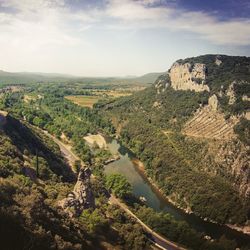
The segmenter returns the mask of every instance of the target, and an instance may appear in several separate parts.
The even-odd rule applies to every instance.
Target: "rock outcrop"
[[[220,56],[217,56],[215,60],[215,64],[218,66],[220,66],[222,63],[221,59],[220,61]]]
[[[218,169],[226,175],[229,173],[233,177],[233,181],[234,185],[239,191],[242,196],[250,198],[250,174],[249,157],[249,153],[250,147],[243,144],[240,141],[234,140],[226,143],[220,142],[222,143],[211,143],[209,146],[209,150],[214,159],[215,163],[219,165]]]
[[[176,90],[192,90],[198,92],[206,91],[210,91],[209,87],[205,84],[206,74],[206,69],[205,64],[197,63],[196,62],[193,66],[189,63],[181,64],[177,62],[175,63],[174,63],[170,70],[169,74],[171,82],[171,86]]]
[[[215,94],[211,96],[208,100],[208,104],[211,110],[213,111],[217,111],[218,107],[218,99],[216,95]]]
[[[93,192],[92,194],[90,179],[91,174],[91,170],[88,168],[81,168],[79,174],[78,173],[78,178],[73,191],[68,194],[67,197],[59,202],[59,206],[63,208],[65,212],[67,212],[69,215],[71,217],[80,215],[84,209],[90,208],[95,206],[94,201]]]
[[[165,91],[166,89],[170,84],[170,78],[168,73],[160,76],[159,76],[155,82],[155,87],[157,90],[157,94],[161,94],[160,93]]]
[[[230,84],[228,90],[227,88],[226,94],[229,98],[229,100],[228,104],[231,105],[235,103],[236,99],[234,90],[234,86],[235,82],[234,82]]]

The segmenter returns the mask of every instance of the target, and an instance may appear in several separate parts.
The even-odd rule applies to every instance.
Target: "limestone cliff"
[[[94,207],[94,199],[91,188],[90,180],[91,172],[89,168],[81,168],[79,174],[78,173],[78,178],[73,191],[68,194],[67,197],[59,202],[59,206],[63,208],[65,212],[69,213],[69,217],[78,216],[82,213],[83,209]]]
[[[155,85],[156,90],[157,88],[157,93],[164,92],[165,89],[169,86],[170,86],[176,90],[191,90],[197,92],[210,91],[209,86],[205,84],[206,76],[206,68],[205,64],[197,63],[193,64],[193,65],[189,63],[182,64],[177,62],[175,62],[170,69],[169,72],[164,75],[161,76],[156,80]]]
[[[192,90],[198,92],[206,91],[210,91],[209,87],[205,84],[206,74],[206,67],[205,65],[200,63],[194,63],[196,64],[192,65],[189,63],[181,64],[177,62],[175,63],[174,63],[170,70],[170,73],[169,73],[171,81],[171,85],[174,89],[179,90]]]
[[[249,135],[250,103],[250,58],[242,57],[231,57],[223,55],[207,55],[198,57],[183,59],[176,61],[172,66],[167,73],[159,77],[155,83],[155,87],[158,95],[152,105],[153,110],[161,111],[164,107],[164,96],[168,88],[170,87],[177,91],[179,90],[186,91],[190,90],[198,93],[193,93],[193,96],[202,96],[207,99],[204,103],[199,103],[200,107],[190,115],[189,119],[183,124],[181,132],[191,139],[206,142],[210,152],[204,152],[204,166],[206,157],[213,160],[203,169],[208,172],[212,171],[216,175],[223,172],[223,177],[230,176],[232,184],[236,187],[243,196],[250,197],[250,178],[249,153],[249,141],[246,139]]]

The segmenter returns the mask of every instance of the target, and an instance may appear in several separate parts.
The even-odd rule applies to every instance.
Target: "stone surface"
[[[161,94],[160,93],[165,91],[166,89],[170,84],[170,78],[168,73],[164,74],[158,77],[156,81],[155,80],[155,85],[154,85],[157,90],[157,94]]]
[[[220,61],[220,56],[217,56],[215,60],[215,64],[218,66],[220,66],[222,63],[221,59]]]
[[[215,94],[213,95],[209,98],[208,103],[209,106],[212,111],[217,111],[218,107],[218,99],[216,95]]]
[[[229,98],[229,103],[227,104],[231,105],[235,103],[236,99],[234,90],[234,86],[235,82],[234,82],[230,84],[228,90],[227,88],[226,94]]]
[[[196,63],[193,65],[189,64],[191,63],[180,64],[178,62],[174,63],[170,70],[169,76],[170,76],[171,81],[171,85],[174,89],[179,90],[192,90],[198,92],[206,91],[210,91],[209,87],[205,84],[206,74],[206,69],[205,64]]]
[[[90,208],[95,206],[94,201],[93,192],[92,194],[90,179],[91,174],[91,170],[88,168],[81,168],[78,175],[78,178],[73,191],[68,194],[66,198],[60,201],[59,202],[59,206],[63,208],[65,212],[67,212],[69,215],[71,217],[80,215],[84,209]]]

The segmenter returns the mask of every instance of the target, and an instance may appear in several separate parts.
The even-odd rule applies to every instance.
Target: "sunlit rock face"
[[[235,82],[232,82],[229,86],[226,92],[226,94],[229,98],[229,100],[228,104],[231,105],[235,103],[236,99],[235,95],[234,86]]]
[[[154,85],[157,90],[157,93],[160,94],[160,93],[165,91],[166,89],[170,84],[170,78],[168,73],[166,74],[164,74],[158,77],[157,80],[156,80]]]
[[[218,107],[218,99],[216,95],[215,94],[213,95],[209,98],[208,103],[209,106],[212,111],[217,111]]]
[[[219,56],[217,56],[215,60],[215,64],[218,66],[220,66],[222,64],[222,60],[219,60],[222,58]]]
[[[93,192],[92,194],[90,179],[91,174],[91,170],[88,168],[81,168],[81,169],[78,175],[78,178],[73,191],[68,194],[67,198],[64,199],[59,202],[59,206],[63,208],[65,212],[67,212],[69,215],[71,217],[80,215],[84,209],[87,209],[95,206]]]
[[[171,68],[169,74],[171,82],[171,86],[176,90],[192,90],[198,92],[206,91],[210,91],[209,87],[205,84],[206,74],[206,69],[205,64],[197,63],[196,62],[193,66],[189,63],[181,64],[177,62],[175,62]]]

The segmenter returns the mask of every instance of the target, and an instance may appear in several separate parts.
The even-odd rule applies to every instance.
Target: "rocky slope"
[[[110,115],[113,120],[119,121],[120,139],[136,153],[145,164],[147,175],[157,183],[167,196],[175,198],[174,202],[184,208],[190,208],[195,213],[222,223],[247,223],[249,211],[250,169],[249,163],[250,129],[250,122],[248,118],[250,107],[250,57],[236,57],[221,55],[206,55],[193,58],[189,58],[175,62],[168,72],[158,77],[153,87],[128,97],[104,105],[105,115]]]
[[[93,208],[94,208],[94,197],[91,189],[90,178],[91,174],[91,170],[88,168],[81,168],[78,175],[78,178],[73,191],[68,194],[67,198],[64,199],[59,202],[59,206],[61,206],[64,210],[71,217],[80,215],[84,209]]]
[[[200,92],[208,91],[208,105],[202,105],[194,112],[183,126],[182,133],[187,136],[200,139],[216,140],[216,144],[220,145],[219,154],[213,150],[212,158],[223,168],[234,177],[233,185],[238,187],[242,195],[249,198],[250,192],[250,170],[248,152],[250,148],[239,140],[239,136],[235,133],[235,127],[240,124],[242,119],[249,120],[250,102],[249,103],[250,91],[250,58],[231,57],[219,55],[215,56],[210,55],[194,58],[189,58],[184,60],[180,60],[174,63],[166,75],[159,78],[155,84],[158,94],[165,91],[167,88],[171,87],[176,90],[180,90]],[[228,144],[232,145],[232,140],[234,145],[241,149],[237,154],[233,149],[229,150]],[[249,133],[249,125],[244,128],[246,138]],[[218,85],[217,78],[222,76],[223,81]],[[210,148],[215,146],[210,144]]]
[[[215,94],[209,98],[208,105],[200,108],[195,112],[193,116],[184,126],[182,131],[185,135],[190,136],[201,138],[213,139],[224,140],[230,140],[237,137],[236,136],[233,129],[235,125],[239,122],[238,118],[233,116],[226,120],[223,113],[218,111],[218,100]]]

